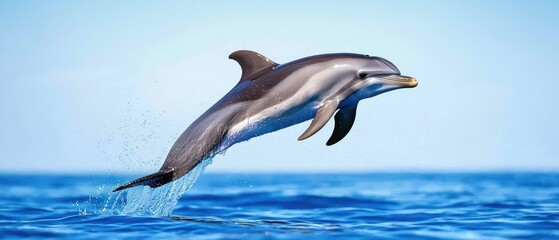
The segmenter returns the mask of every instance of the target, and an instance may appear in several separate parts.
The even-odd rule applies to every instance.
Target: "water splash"
[[[134,187],[126,190],[114,193],[108,192],[104,185],[98,187],[96,196],[90,196],[88,200],[82,203],[76,202],[75,204],[78,208],[79,215],[97,214],[104,215],[121,215],[156,216],[170,216],[175,206],[178,202],[181,196],[185,194],[194,184],[208,165],[212,163],[213,156],[204,160],[181,178],[157,188],[151,188],[147,186]]]
[[[190,189],[208,165],[212,163],[212,157],[204,160],[193,169],[181,178],[158,188],[142,187],[138,187],[129,189],[126,194],[126,203],[123,210],[120,213],[120,215],[140,215],[163,216],[169,216],[180,198],[185,193]]]

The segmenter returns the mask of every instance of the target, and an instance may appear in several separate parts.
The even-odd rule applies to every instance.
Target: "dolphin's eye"
[[[361,74],[360,72],[358,76],[360,77],[358,78],[365,79],[367,76],[367,74],[363,72]]]

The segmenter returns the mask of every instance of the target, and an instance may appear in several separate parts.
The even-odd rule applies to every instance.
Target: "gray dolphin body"
[[[132,181],[113,190],[118,191],[135,186],[146,185],[155,188],[180,178],[205,159],[225,150],[234,144],[258,136],[285,128],[308,120],[313,119],[310,125],[298,139],[303,140],[318,132],[338,110],[335,116],[335,128],[326,145],[335,144],[346,136],[354,123],[358,101],[389,91],[401,88],[412,88],[417,86],[417,81],[411,77],[402,76],[394,64],[382,58],[365,55],[344,53],[319,55],[304,58],[285,64],[278,64],[256,52],[241,50],[231,54],[229,58],[237,61],[242,69],[242,75],[238,84],[221,99],[191,124],[181,135],[173,145],[163,165],[158,172]]]

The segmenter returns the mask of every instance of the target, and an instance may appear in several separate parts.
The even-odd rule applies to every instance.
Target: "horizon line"
[[[511,174],[520,173],[524,174],[529,173],[537,173],[548,174],[559,173],[559,169],[455,169],[451,170],[445,169],[418,169],[414,170],[406,169],[386,169],[384,170],[360,170],[350,171],[346,170],[342,171],[303,171],[299,170],[293,171],[280,170],[276,171],[265,170],[257,171],[252,170],[238,171],[227,171],[215,170],[205,171],[201,174],[248,174],[252,175],[265,174],[319,174],[347,174],[351,175],[366,174]],[[38,170],[24,171],[18,170],[14,171],[4,170],[0,170],[0,175],[144,175],[152,172],[130,171],[114,171],[110,170],[104,171],[60,171]]]

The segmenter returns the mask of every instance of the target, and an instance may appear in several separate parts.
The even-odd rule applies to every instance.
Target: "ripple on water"
[[[130,176],[103,178],[100,183],[90,176],[0,176],[3,190],[0,194],[0,238],[14,239],[25,238],[97,238],[126,239],[130,238],[265,239],[443,239],[559,239],[559,174],[351,174],[205,174],[193,188],[188,181],[174,187],[169,186],[171,204],[156,204],[157,208],[141,207],[159,201],[169,201],[169,198],[152,200],[153,195],[168,196],[167,193],[150,191],[146,194],[142,188],[135,190],[138,197],[149,199],[135,202],[128,202],[129,192],[119,194],[107,193],[111,189],[98,185],[123,181]],[[85,215],[76,214],[77,209],[84,210]],[[177,198],[190,188],[189,192],[181,199]],[[31,196],[27,189],[38,189]],[[123,214],[128,203],[129,215]],[[177,205],[170,216],[174,200]],[[198,176],[191,176],[190,182]],[[85,185],[90,191],[83,191]],[[72,204],[77,199],[80,204]]]

